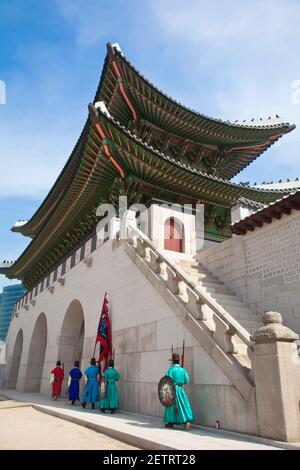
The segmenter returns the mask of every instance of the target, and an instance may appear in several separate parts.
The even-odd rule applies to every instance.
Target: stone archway
[[[24,391],[31,392],[40,392],[41,388],[41,382],[43,375],[44,361],[47,342],[47,322],[45,314],[41,313],[38,318],[35,324],[32,335],[29,351],[24,387]]]
[[[75,361],[78,360],[81,364],[83,350],[84,334],[85,325],[84,320],[84,312],[81,303],[77,300],[73,300],[69,306],[65,315],[59,338],[58,359],[64,364],[65,376],[67,376],[68,372],[73,366]],[[63,392],[66,390],[67,385],[67,381],[64,379]]]
[[[24,330],[20,329],[16,338],[11,361],[8,379],[7,383],[7,387],[11,389],[16,389],[17,382],[18,378],[21,359],[23,348],[23,331]]]

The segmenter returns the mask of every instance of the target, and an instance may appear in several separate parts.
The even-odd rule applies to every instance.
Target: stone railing
[[[205,290],[199,284],[195,284],[182,269],[176,266],[160,251],[156,247],[150,239],[142,232],[137,228],[130,225],[127,228],[128,237],[126,241],[128,244],[134,247],[136,253],[153,273],[162,281],[170,292],[184,307],[195,320],[194,327],[197,324],[222,351],[229,359],[231,364],[245,377],[249,384],[253,385],[252,366],[251,364],[253,355],[253,344],[250,338],[250,334],[223,308],[209,296]]]

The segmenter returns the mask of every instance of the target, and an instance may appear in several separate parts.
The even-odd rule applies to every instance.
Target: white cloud
[[[19,284],[20,282],[19,280],[15,279],[11,280],[6,278],[4,275],[0,275],[0,294],[1,294],[4,287],[12,285]]]
[[[47,193],[64,166],[82,130],[87,114],[87,107],[88,99],[84,95],[85,89],[82,85],[78,97],[72,87],[81,85],[76,78],[70,77],[74,70],[64,60],[57,50],[39,44],[28,50],[22,46],[14,52],[18,58],[18,66],[22,71],[12,70],[7,80],[7,104],[0,107],[0,144],[1,174],[0,197],[21,196],[41,197]]]
[[[48,132],[36,126],[36,135],[34,135],[34,124],[30,128],[23,123],[17,130],[17,135],[13,130],[2,128],[0,133],[1,147],[1,174],[0,197],[21,196],[39,196],[47,192],[56,179],[62,168],[69,154],[74,139],[68,139],[62,134],[58,128],[53,129],[48,128]]]
[[[184,103],[212,116],[230,120],[256,118],[278,114],[299,127],[290,135],[285,137],[247,170],[247,174],[258,180],[269,178],[262,171],[270,171],[276,177],[297,177],[300,145],[300,104],[292,104],[292,83],[300,78],[300,44],[298,37],[300,18],[300,3],[295,0],[230,0],[226,2],[213,0],[143,0],[142,6],[133,0],[129,2],[118,0],[113,5],[105,0],[55,0],[58,10],[75,33],[80,57],[87,47],[101,41],[101,52],[105,55],[105,42],[126,40],[128,45],[124,51],[138,68],[167,92]],[[60,55],[56,45],[52,49],[38,43],[29,50],[21,47],[15,52],[20,63],[24,62],[33,81],[32,85],[25,73],[12,75],[7,83],[8,104],[0,107],[0,140],[1,174],[0,197],[15,195],[45,195],[63,167],[81,131],[87,113],[86,106],[95,91],[96,82],[86,81],[82,68],[78,74],[78,83],[74,78],[80,59],[75,65],[76,53],[69,58],[64,51]],[[101,71],[102,59],[94,60],[88,55],[86,63],[98,75]],[[266,166],[271,159],[272,169]]]
[[[79,45],[88,46],[93,45],[106,36],[111,29],[112,24],[121,21],[120,14],[122,13],[122,9],[115,9],[113,4],[106,0],[56,0],[56,4],[60,13],[72,27],[76,34],[76,39]]]
[[[300,106],[292,103],[292,83],[300,78],[300,44],[299,40],[300,4],[297,0],[264,0],[240,1],[232,0],[224,2],[213,0],[209,2],[196,0],[188,0],[184,2],[176,0],[155,1],[151,4],[166,43],[172,41],[174,53],[185,43],[184,65],[193,72],[195,78],[190,88],[192,92],[186,99],[201,111],[201,98],[206,93],[202,86],[206,86],[211,100],[209,105],[216,117],[232,120],[265,117],[278,114],[289,122],[297,124],[298,128],[293,134],[282,139],[271,151],[273,166],[284,166],[285,171],[297,174],[298,170],[300,142]],[[212,84],[204,83],[209,75],[211,71]]]

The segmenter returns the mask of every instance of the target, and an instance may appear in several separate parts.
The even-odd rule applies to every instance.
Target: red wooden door
[[[182,229],[181,224],[176,221],[173,217],[172,217],[167,220],[166,220],[165,224],[164,237],[165,237],[164,244],[164,248],[167,250],[179,252],[183,252],[183,242]]]

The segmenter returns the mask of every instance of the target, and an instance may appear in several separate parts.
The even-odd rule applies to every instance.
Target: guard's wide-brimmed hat
[[[171,361],[173,362],[176,361],[180,361],[180,355],[177,353],[173,353],[172,356],[173,357],[168,360]]]

